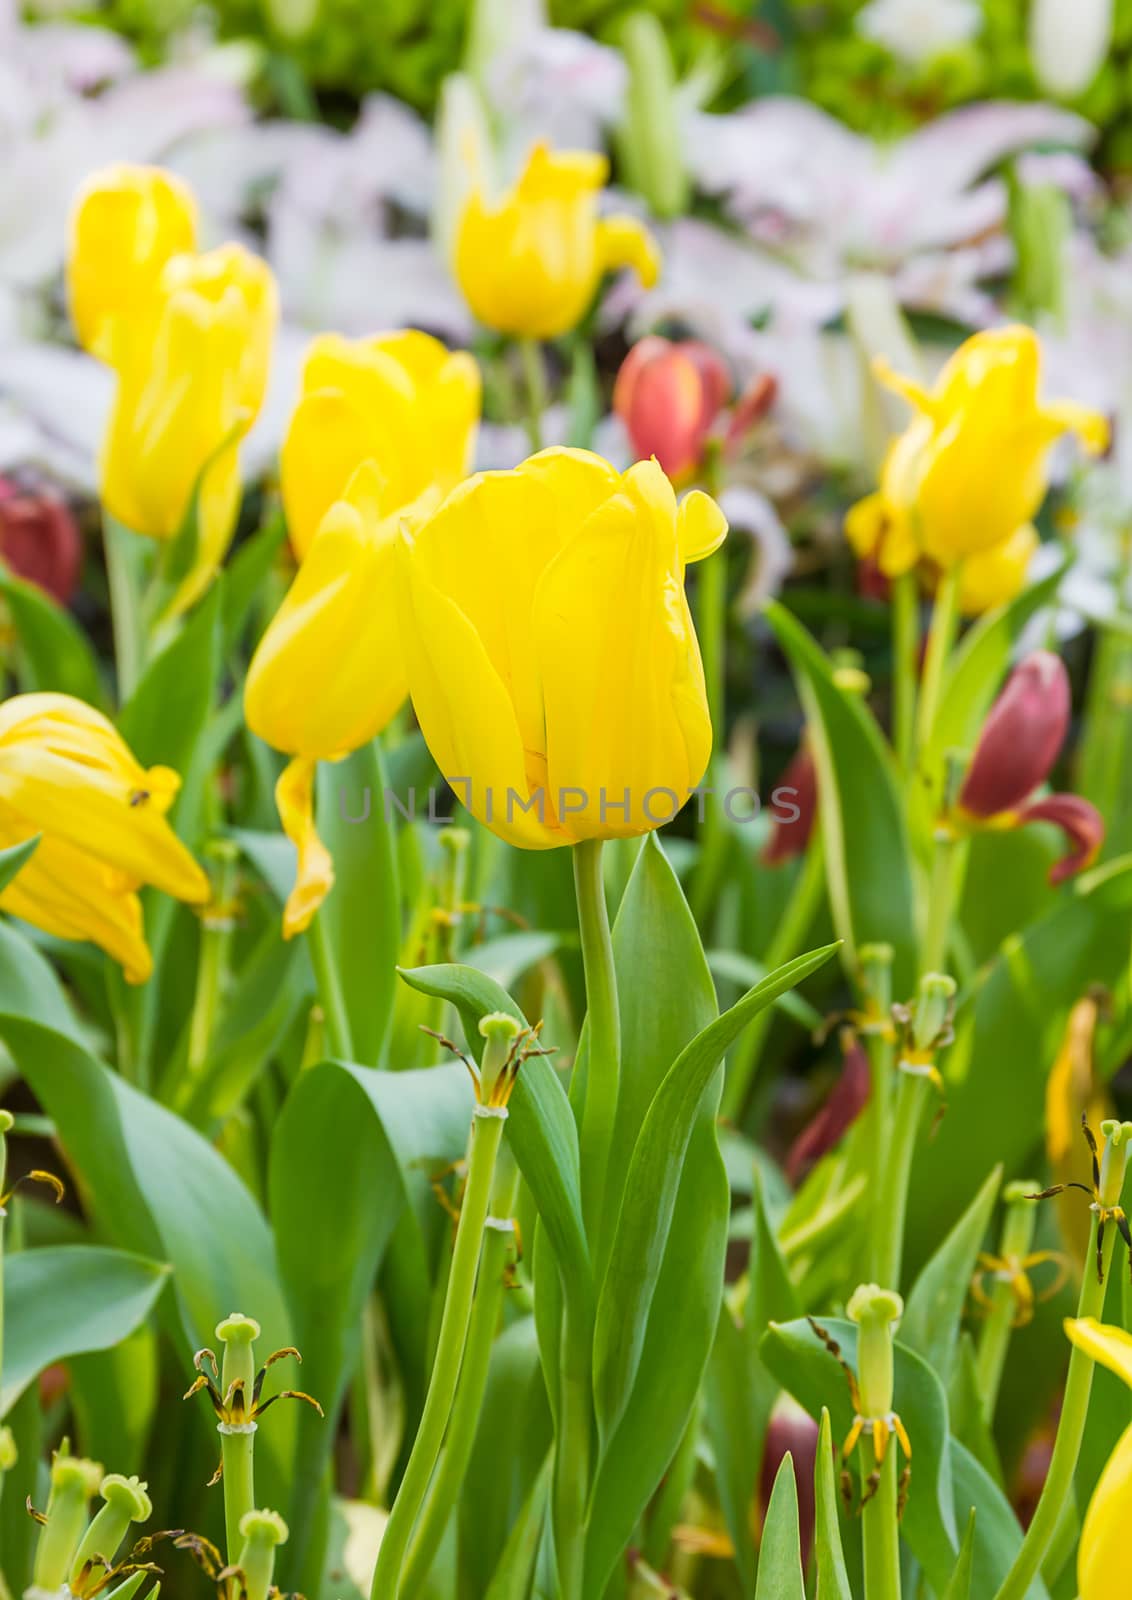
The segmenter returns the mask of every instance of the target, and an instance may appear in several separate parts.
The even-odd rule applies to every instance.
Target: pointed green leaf
[[[38,845],[40,836],[36,835],[29,839],[0,852],[0,893],[9,885],[32,855]]]
[[[815,1466],[815,1556],[817,1575],[816,1600],[853,1600],[843,1550],[839,1517],[840,1498],[837,1489],[834,1467],[834,1449],[828,1408],[822,1407]]]
[[[980,1249],[985,1238],[1002,1179],[1002,1166],[996,1166],[942,1244],[924,1267],[908,1297],[900,1327],[900,1342],[922,1356],[946,1385],[950,1382],[960,1325]]]
[[[797,1489],[792,1456],[787,1451],[778,1469],[765,1520],[759,1558],[755,1600],[805,1600],[805,1586],[801,1562]]]
[[[53,691],[72,695],[102,710],[106,709],[106,695],[95,654],[85,633],[73,616],[35,585],[17,577],[0,564],[0,589],[16,633],[21,686],[25,691]]]
[[[976,1511],[972,1507],[960,1552],[953,1575],[941,1600],[970,1600],[972,1571],[975,1542]]]

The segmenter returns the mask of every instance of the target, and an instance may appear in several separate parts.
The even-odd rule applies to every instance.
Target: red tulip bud
[[[815,819],[818,798],[816,769],[808,747],[802,744],[788,765],[772,794],[773,831],[760,859],[766,865],[777,865],[803,854],[806,850]]]
[[[792,1456],[798,1495],[799,1524],[802,1565],[807,1568],[813,1541],[815,1514],[814,1479],[819,1430],[817,1425],[792,1397],[784,1392],[776,1404],[768,1426],[760,1474],[760,1498],[763,1506],[768,1505],[777,1472],[787,1452]]]
[[[1060,827],[1071,844],[1069,852],[1050,868],[1049,883],[1056,885],[1092,864],[1104,840],[1105,826],[1101,813],[1088,801],[1073,794],[1053,794],[1030,804],[1020,813],[1019,822],[1048,821]]]
[[[0,478],[0,560],[17,576],[35,584],[64,606],[68,603],[76,588],[81,561],[81,538],[75,521],[65,502],[43,489],[24,489],[7,479]]]
[[[654,455],[667,476],[676,479],[686,476],[700,466],[710,427],[731,393],[731,380],[725,363],[712,349],[694,340],[675,343],[658,336],[645,337],[632,348],[621,366],[614,389],[613,408],[626,427],[634,452],[643,459]]]
[[[727,429],[725,443],[728,451],[735,451],[740,447],[747,436],[768,413],[777,398],[778,384],[773,374],[763,373],[755,377],[742,392],[732,410]]]
[[[867,1104],[870,1096],[871,1084],[868,1058],[862,1045],[850,1035],[851,1041],[845,1051],[843,1068],[837,1082],[823,1105],[793,1142],[786,1160],[786,1174],[795,1187],[823,1155],[834,1149]]]
[[[1015,810],[1049,775],[1065,738],[1070,719],[1070,686],[1062,659],[1048,651],[1036,651],[1015,668],[988,715],[959,797],[960,807],[976,817],[987,818]]]

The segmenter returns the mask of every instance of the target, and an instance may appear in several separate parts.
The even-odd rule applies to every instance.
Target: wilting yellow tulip
[[[238,446],[262,406],[278,306],[274,279],[264,261],[234,243],[200,256],[180,255],[166,263],[153,297],[135,318],[119,318],[114,359],[119,384],[101,458],[102,497],[109,514],[132,531],[165,541],[180,531],[199,482],[197,565],[181,601],[186,604],[207,584],[225,554],[235,526],[240,492]]]
[[[276,798],[284,829],[299,850],[296,884],[284,912],[285,937],[304,931],[334,883],[333,864],[316,831],[313,814],[313,782],[318,760],[337,760],[368,742],[387,725],[408,695],[397,622],[394,565],[398,523],[435,506],[440,497],[435,491],[417,504],[382,520],[383,479],[371,462],[357,471],[344,497],[329,508],[280,609],[269,626],[252,660],[245,689],[245,714],[250,730],[293,758],[277,784]]]
[[[1124,1430],[1107,1462],[1085,1514],[1078,1550],[1078,1600],[1112,1600],[1126,1588],[1128,1568],[1128,1529],[1132,1516],[1132,1426]],[[1122,1329],[1087,1318],[1065,1320],[1065,1330],[1072,1343],[1132,1386],[1132,1335]]]
[[[481,379],[475,359],[466,352],[451,353],[438,340],[413,329],[352,342],[336,335],[323,335],[312,342],[304,366],[301,396],[282,447],[280,462],[283,502],[292,544],[300,559],[305,556],[328,509],[341,495],[358,467],[370,460],[381,479],[381,507],[387,515],[434,487],[445,493],[465,476],[470,466],[481,405]]]
[[[549,848],[589,839],[639,835],[661,825],[680,807],[707,767],[712,735],[699,648],[684,592],[684,565],[711,554],[726,536],[726,521],[714,500],[695,490],[680,503],[656,461],[641,462],[622,475],[596,454],[554,448],[534,456],[512,471],[478,474],[456,490],[419,530],[402,529],[398,545],[399,608],[405,665],[417,718],[439,767],[470,811],[502,837],[526,848]]]
[[[847,534],[858,554],[874,554],[883,573],[892,577],[909,570],[924,556],[945,570],[966,558],[1002,545],[1035,516],[1046,493],[1048,456],[1053,442],[1069,431],[1077,436],[1088,453],[1097,454],[1106,448],[1110,429],[1104,417],[1073,402],[1042,403],[1039,398],[1041,350],[1037,336],[1027,327],[1013,326],[974,335],[949,359],[931,391],[893,373],[883,361],[876,364],[880,379],[907,399],[917,413],[908,427],[893,443],[883,466],[880,490],[857,504],[848,515]]]
[[[543,144],[535,146],[517,183],[493,204],[477,187],[466,201],[458,223],[454,245],[454,268],[461,290],[478,320],[503,333],[538,339],[556,338],[576,326],[590,306],[603,274],[629,265],[647,288],[659,277],[660,257],[654,237],[637,219],[623,215],[598,217],[598,195],[609,175],[605,157],[587,152],[552,152]]]
[[[71,217],[66,276],[71,316],[81,345],[104,361],[113,360],[116,324],[121,317],[136,318],[155,291],[165,265],[173,256],[195,250],[197,217],[194,196],[175,175],[155,167],[116,164],[97,171],[80,190]]]
[[[147,883],[189,903],[203,903],[209,896],[209,881],[164,818],[181,784],[178,775],[167,767],[142,768],[110,721],[85,703],[58,693],[17,695],[0,705],[0,847],[7,848],[39,834],[37,849],[0,896],[0,908],[61,938],[93,941],[121,964],[128,982],[144,982],[152,968],[137,890]]]

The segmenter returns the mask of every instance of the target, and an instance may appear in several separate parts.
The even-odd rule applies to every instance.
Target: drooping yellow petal
[[[614,214],[599,220],[597,227],[597,252],[602,270],[613,272],[627,267],[633,269],[644,289],[652,289],[659,279],[662,265],[661,251],[653,234],[640,220],[628,215]]]
[[[680,504],[678,516],[678,537],[681,559],[688,564],[704,559],[719,549],[726,537],[728,530],[727,519],[719,506],[708,494],[694,489],[684,497]]]
[[[284,907],[283,934],[285,939],[293,938],[307,929],[334,884],[333,861],[317,833],[314,819],[313,788],[317,763],[305,757],[298,757],[289,763],[277,781],[275,792],[276,804],[285,833],[296,847],[298,858],[295,885]]]
[[[1132,1387],[1132,1334],[1121,1328],[1099,1322],[1094,1318],[1065,1319],[1065,1331],[1071,1342],[1091,1358],[1107,1368]]]

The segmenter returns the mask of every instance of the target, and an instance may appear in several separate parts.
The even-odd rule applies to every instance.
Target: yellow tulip
[[[178,775],[167,767],[142,768],[109,720],[82,702],[58,693],[17,695],[0,705],[0,847],[7,848],[40,834],[37,849],[0,896],[0,908],[61,938],[92,941],[119,962],[129,983],[144,982],[152,968],[137,890],[147,883],[189,903],[203,903],[209,896],[209,881],[164,818],[181,784]]]
[[[556,338],[575,327],[589,308],[605,272],[632,266],[645,287],[651,287],[659,277],[660,257],[656,242],[645,226],[630,216],[598,217],[598,196],[609,175],[605,157],[587,152],[552,152],[542,143],[534,148],[516,184],[492,204],[477,187],[466,200],[458,222],[454,246],[454,271],[467,302],[480,322],[503,333],[538,339]]]
[[[598,456],[578,450],[552,448],[510,471],[478,474],[456,490],[419,530],[402,529],[398,545],[399,615],[410,690],[421,729],[441,770],[471,811],[501,837],[526,848],[550,848],[589,839],[639,835],[663,824],[694,788],[706,768],[713,740],[699,649],[684,591],[685,564],[711,554],[727,534],[723,514],[709,496],[693,490],[678,507],[671,485],[655,461],[641,462],[622,475]]]
[[[1107,1462],[1085,1513],[1078,1550],[1078,1600],[1112,1600],[1126,1589],[1128,1565],[1127,1535],[1132,1515],[1132,1426],[1124,1430]],[[1132,1335],[1122,1329],[1089,1318],[1066,1320],[1065,1331],[1072,1342],[1095,1361],[1110,1369],[1132,1387]]]
[[[70,312],[81,345],[104,361],[112,360],[116,324],[122,317],[135,318],[154,292],[165,265],[173,256],[195,250],[197,215],[192,193],[171,173],[152,167],[117,164],[97,171],[80,190],[72,213],[66,274]]]
[[[1075,434],[1090,455],[1106,449],[1110,432],[1104,416],[1071,402],[1042,403],[1039,398],[1041,349],[1036,334],[1024,326],[1014,326],[973,335],[950,357],[931,391],[897,375],[882,361],[875,366],[882,381],[907,399],[917,414],[891,447],[882,470],[880,491],[852,508],[846,530],[854,549],[874,552],[882,571],[892,577],[909,570],[924,556],[942,568],[1002,544],[1033,519],[1046,493],[1048,456],[1053,443],[1067,432]]]
[[[293,758],[277,784],[276,800],[285,831],[296,845],[299,857],[296,884],[284,912],[284,936],[291,937],[305,929],[333,884],[333,863],[316,832],[313,816],[313,782],[318,760],[336,760],[361,747],[386,727],[408,695],[397,623],[394,564],[398,524],[437,504],[437,493],[385,520],[379,513],[385,485],[377,468],[368,462],[356,472],[344,497],[329,508],[284,601],[259,644],[249,670],[245,690],[245,716],[250,730]]]
[[[119,323],[113,360],[119,382],[101,459],[102,499],[111,516],[134,532],[167,541],[180,531],[199,483],[197,564],[181,601],[186,604],[207,584],[224,557],[234,529],[240,498],[238,446],[262,405],[278,308],[275,284],[267,264],[238,245],[228,245],[204,255],[177,255],[166,264],[150,304]]]
[[[1033,525],[1028,523],[1020,527],[1006,540],[970,556],[964,561],[960,575],[959,606],[965,616],[976,616],[1007,603],[1024,590],[1031,561],[1041,542]]]
[[[329,507],[338,500],[357,468],[367,461],[374,463],[381,480],[381,506],[388,515],[433,487],[445,494],[466,475],[471,461],[481,404],[481,380],[474,358],[466,352],[450,353],[439,341],[419,331],[409,330],[352,342],[332,334],[314,339],[305,360],[301,395],[281,450],[281,489],[291,541],[299,558],[304,558]]]

